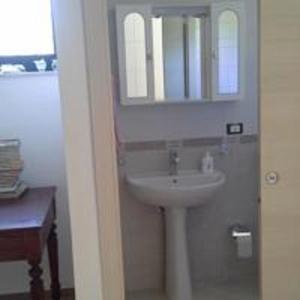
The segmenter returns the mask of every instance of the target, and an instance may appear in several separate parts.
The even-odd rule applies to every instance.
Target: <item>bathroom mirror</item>
[[[202,74],[203,73],[204,59],[202,46],[204,48],[202,29],[203,21],[200,16],[159,16],[152,18],[153,40],[154,87],[154,95],[156,101],[180,101],[183,99],[203,99],[205,95],[203,87],[204,85]]]
[[[175,6],[121,5],[117,7],[117,22],[120,90],[122,104],[146,104],[204,102],[226,100],[239,100],[243,98],[244,78],[245,42],[242,38],[245,29],[243,7],[240,1],[225,3],[214,3],[209,6]]]

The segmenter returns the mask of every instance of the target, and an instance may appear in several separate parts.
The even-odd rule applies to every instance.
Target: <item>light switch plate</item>
[[[226,127],[227,135],[234,135],[243,134],[243,123],[229,123],[225,125],[227,126]]]

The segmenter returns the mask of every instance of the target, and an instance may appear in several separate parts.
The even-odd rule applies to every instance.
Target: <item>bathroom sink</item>
[[[167,207],[189,207],[201,205],[208,201],[215,191],[225,183],[225,176],[221,171],[216,171],[211,174],[203,174],[196,170],[181,171],[176,175],[170,175],[166,173],[157,173],[135,176],[127,176],[127,181],[132,194],[136,196],[141,201],[147,204],[151,205]]]
[[[166,289],[169,300],[193,300],[191,278],[189,265],[188,248],[186,233],[186,220],[187,208],[201,205],[208,201],[213,195],[225,182],[225,174],[219,171],[215,171],[210,174],[205,174],[195,170],[182,171],[175,175],[170,175],[167,173],[156,173],[144,175],[132,176],[127,176],[127,181],[130,191],[139,201],[151,205],[165,207],[166,237]]]

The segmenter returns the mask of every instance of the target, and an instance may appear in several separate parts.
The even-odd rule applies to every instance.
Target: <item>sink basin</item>
[[[157,206],[161,206],[165,208],[166,235],[166,289],[169,300],[193,300],[191,281],[186,233],[186,220],[187,208],[203,204],[209,200],[213,195],[225,182],[225,176],[221,171],[216,171],[211,174],[204,174],[194,170],[181,172],[177,175],[172,176],[166,173],[159,173],[135,176],[127,176],[127,183],[132,194],[140,201],[147,204]]]
[[[171,176],[166,173],[159,173],[136,176],[128,176],[127,179],[131,192],[141,201],[147,204],[151,205],[167,207],[190,207],[204,204],[213,194],[218,188],[224,184],[225,180],[225,176],[221,171],[216,171],[211,174],[204,174],[194,170],[182,171],[177,175]]]

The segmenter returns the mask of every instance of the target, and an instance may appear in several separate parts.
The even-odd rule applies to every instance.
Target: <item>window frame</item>
[[[40,72],[36,67],[34,63],[35,59],[36,60],[44,59],[46,61],[47,65],[45,72],[48,72],[55,71],[52,67],[52,62],[57,59],[57,58],[56,54],[50,54],[46,55],[37,55],[17,56],[0,56],[0,66],[8,64],[13,65],[23,65],[26,71],[22,72],[11,72],[8,74],[36,73],[40,73]]]

